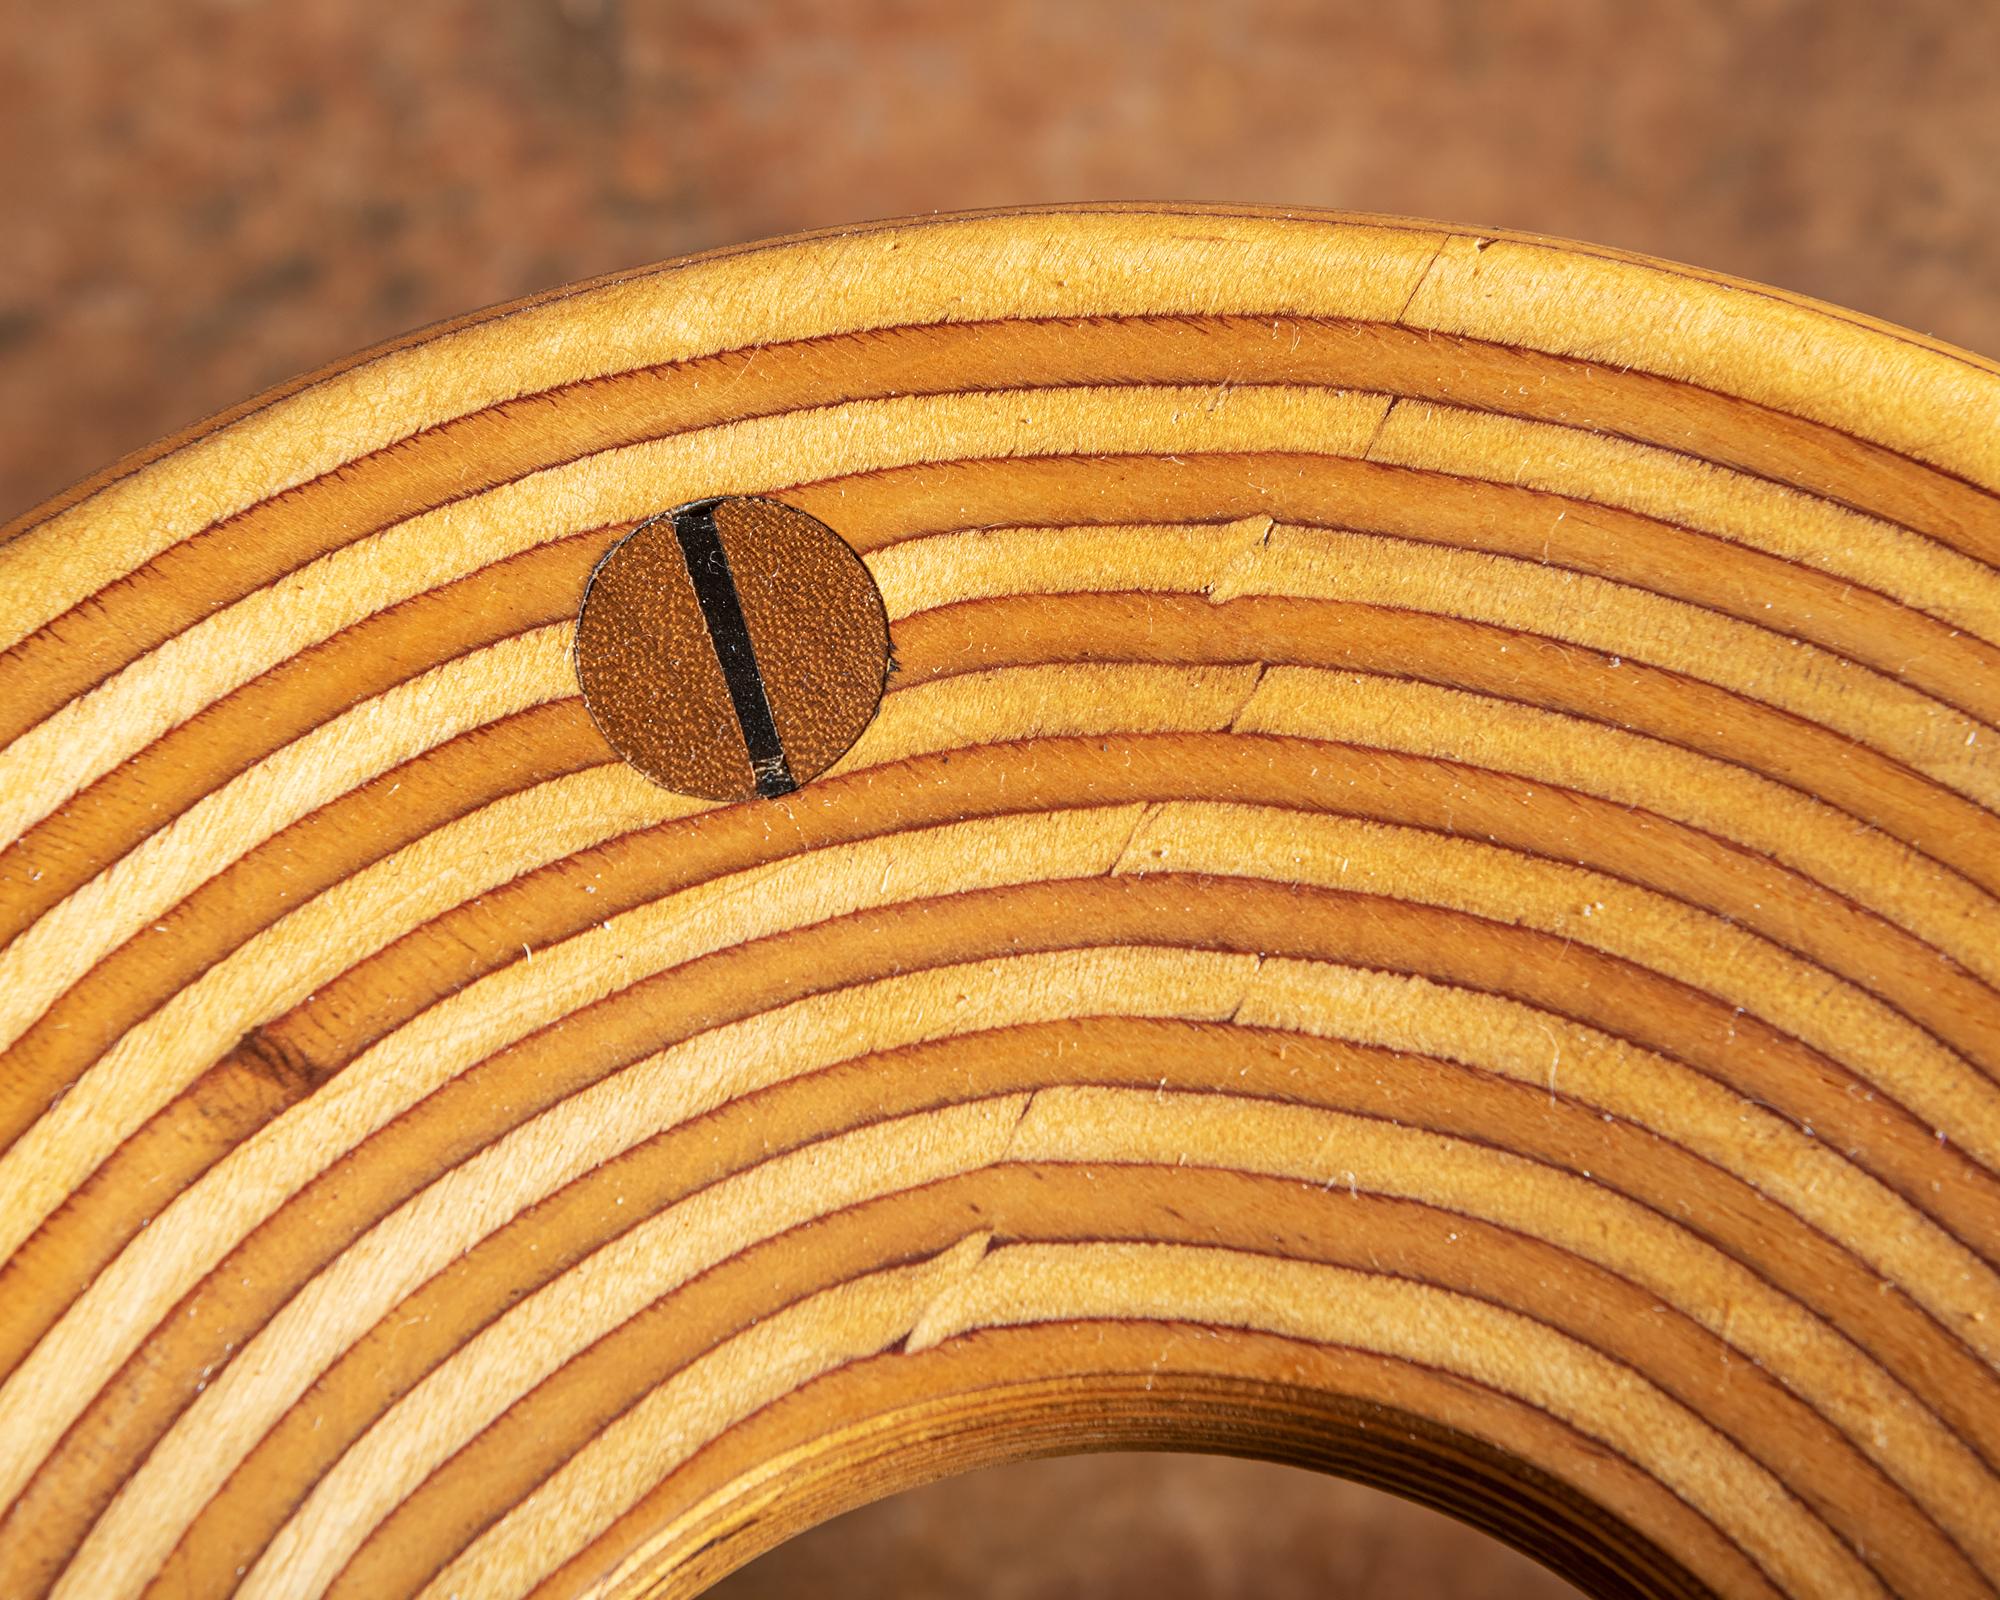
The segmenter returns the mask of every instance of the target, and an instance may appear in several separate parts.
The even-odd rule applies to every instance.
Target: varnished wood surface
[[[1580,247],[1371,219],[1130,208],[927,220],[720,253],[465,320],[254,403],[55,502],[0,543],[0,1507],[0,1590],[29,1596],[683,1594],[831,1510],[973,1462],[1119,1442],[1249,1450],[1367,1476],[1477,1520],[1606,1594],[1982,1595],[2000,1582],[2000,916],[1999,372],[1962,352],[1768,290]],[[895,669],[875,721],[830,772],[784,798],[718,805],[668,794],[614,758],[579,701],[570,644],[589,572],[643,518],[718,493],[772,496],[822,519],[860,552],[886,604]]]

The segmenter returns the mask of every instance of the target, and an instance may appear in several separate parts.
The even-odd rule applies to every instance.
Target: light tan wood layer
[[[1114,207],[884,226],[722,253],[471,318],[255,403],[28,516],[0,556],[0,1589],[23,1596],[688,1594],[797,1526],[932,1475],[1039,1450],[1120,1444],[1247,1450],[1361,1475],[1475,1520],[1604,1594],[1993,1595],[2000,1584],[2000,373],[1980,359],[1769,290],[1581,247],[1379,220]],[[876,721],[831,773],[783,800],[722,807],[666,794],[615,761],[578,701],[569,640],[590,569],[639,518],[722,492],[782,497],[848,538],[883,591],[897,666]]]

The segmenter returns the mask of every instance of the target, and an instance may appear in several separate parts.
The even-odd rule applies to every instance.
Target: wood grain
[[[12,1597],[683,1595],[833,1511],[982,1461],[1126,1445],[1246,1451],[1357,1475],[1467,1517],[1602,1594],[1947,1596],[2000,1593],[2000,368],[1917,336],[1763,288],[1589,248],[1397,221],[1188,208],[1098,208],[884,224],[696,258],[469,318],[304,381],[110,471],[8,529],[0,559],[0,1591]],[[875,720],[829,772],[783,798],[720,805],[667,793],[616,759],[580,703],[571,651],[584,584],[616,540],[665,508],[713,495],[766,495],[820,518],[860,553],[886,604],[894,669]]]

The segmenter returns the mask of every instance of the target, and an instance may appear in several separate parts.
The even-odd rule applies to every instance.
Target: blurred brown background
[[[278,380],[424,322],[570,280],[761,235],[894,214],[1074,198],[1195,198],[1381,210],[1577,236],[1775,282],[2000,354],[2000,6],[1988,1],[1453,0],[919,4],[605,0],[178,0],[12,1],[0,63],[0,519],[143,443]],[[1190,1458],[1099,1457],[1003,1469],[855,1514],[738,1575],[731,1593],[1075,1595],[1549,1595],[1555,1583],[1475,1536],[1398,1503],[1280,1469]]]
[[[1576,1591],[1521,1555],[1434,1512],[1353,1484],[1279,1465],[1183,1455],[1092,1455],[1022,1463],[948,1480],[847,1515],[772,1551],[708,1591],[712,1600],[1172,1600],[1576,1600]]]
[[[1989,0],[1622,0],[1238,0],[945,4],[720,0],[73,0],[54,6],[11,0],[0,65],[0,520],[136,446],[301,370],[426,321],[580,277],[797,228],[937,209],[1108,197],[1222,199],[1380,210],[1579,236],[1780,283],[1999,355],[2000,6]]]

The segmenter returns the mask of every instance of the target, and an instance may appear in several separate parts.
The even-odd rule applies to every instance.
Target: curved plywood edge
[[[2000,371],[1976,357],[1769,289],[1552,241],[1383,219],[1119,206],[879,225],[702,257],[470,318],[269,395],[52,503],[0,548],[0,1586],[8,1596],[688,1594],[795,1528],[926,1477],[1035,1452],[1134,1445],[1247,1451],[1359,1475],[1474,1520],[1605,1595],[1992,1595],[2000,1578],[2000,817]],[[614,544],[672,507],[758,495],[818,518],[862,558],[888,620],[888,692],[847,754],[791,794],[727,804],[672,795],[617,760],[579,696],[574,640],[585,587]],[[750,649],[769,615],[790,629],[770,737],[808,726],[831,627],[751,521],[732,532]],[[676,627],[717,629],[710,591],[688,591]],[[725,660],[714,705],[746,703]]]

